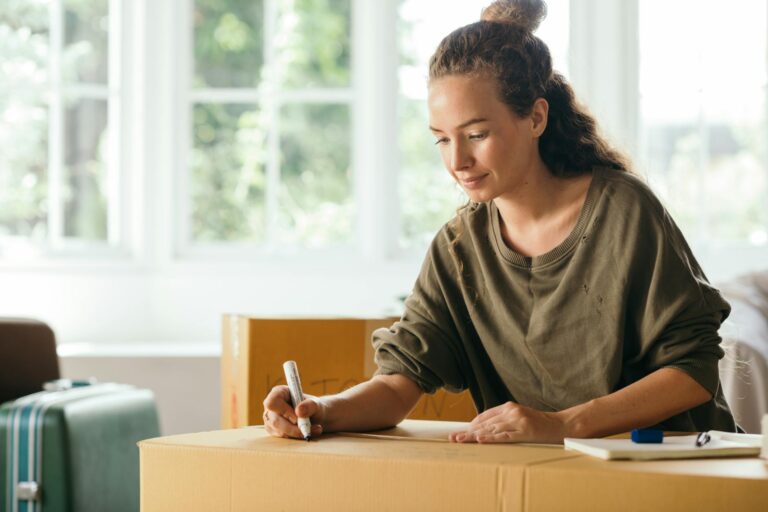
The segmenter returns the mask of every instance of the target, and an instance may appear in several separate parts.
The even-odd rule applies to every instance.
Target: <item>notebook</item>
[[[564,445],[567,450],[575,450],[593,456],[608,460],[622,459],[643,460],[721,457],[746,456],[755,456],[760,454],[762,443],[762,436],[753,434],[740,434],[716,431],[709,431],[711,441],[700,448],[695,445],[697,435],[665,436],[662,443],[645,444],[635,443],[628,439],[582,439],[568,438],[564,439]]]

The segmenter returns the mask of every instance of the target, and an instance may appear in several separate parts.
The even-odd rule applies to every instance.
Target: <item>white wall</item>
[[[82,354],[61,355],[60,360],[61,371],[64,378],[78,379],[94,377],[101,382],[117,382],[133,385],[154,391],[160,419],[161,435],[214,430],[220,428],[220,384],[219,357],[209,347],[206,354],[175,356],[168,353],[160,354],[132,355],[130,350],[108,352],[103,350]]]
[[[48,322],[55,331],[60,342],[125,343],[176,342],[180,343],[201,342],[215,344],[220,340],[220,315],[231,312],[261,315],[348,315],[373,316],[398,313],[396,297],[409,291],[418,271],[419,262],[376,267],[350,266],[345,270],[338,265],[330,267],[304,265],[256,268],[231,264],[178,266],[165,269],[56,269],[0,270],[0,312],[5,316],[29,316]]]
[[[0,270],[0,313],[5,316],[21,316],[37,318],[50,323],[60,342],[117,343],[220,343],[220,315],[231,312],[258,315],[308,315],[372,316],[400,314],[396,297],[410,292],[421,262],[414,260],[410,262],[364,266],[351,263],[348,268],[300,265],[268,268],[229,264],[176,266],[165,269],[54,269]],[[765,268],[768,264],[763,250],[709,247],[693,248],[711,281],[716,283],[752,269]]]

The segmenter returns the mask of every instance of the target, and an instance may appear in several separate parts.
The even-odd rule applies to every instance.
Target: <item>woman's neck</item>
[[[510,248],[525,256],[535,256],[543,254],[555,248],[566,239],[576,225],[580,211],[584,203],[592,176],[587,174],[569,178],[559,178],[552,175],[542,164],[541,168],[528,173],[522,180],[516,189],[493,200],[499,212],[502,238]]]
[[[565,192],[569,187],[568,180],[555,177],[541,161],[525,173],[511,190],[500,195],[493,200],[506,223],[522,225],[538,222],[556,212],[564,201]]]

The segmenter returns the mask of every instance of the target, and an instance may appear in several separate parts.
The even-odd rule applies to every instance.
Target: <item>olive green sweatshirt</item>
[[[510,401],[544,411],[562,410],[611,393],[663,367],[674,367],[690,375],[714,396],[709,402],[662,422],[662,429],[692,431],[711,429],[734,431],[736,426],[723,395],[718,376],[718,360],[723,356],[718,329],[731,307],[709,283],[675,223],[648,187],[633,174],[596,168],[575,228],[563,243],[540,257],[525,257],[508,248],[501,237],[499,213],[493,202],[472,204],[441,229],[431,245],[401,319],[390,328],[377,330],[373,337],[378,374],[406,374],[428,394],[443,386],[452,392],[469,389],[479,412]]]

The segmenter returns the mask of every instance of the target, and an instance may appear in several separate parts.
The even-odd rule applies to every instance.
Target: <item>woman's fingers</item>
[[[481,444],[489,443],[504,443],[523,442],[527,440],[520,432],[512,431],[501,431],[503,432],[478,434],[475,441]]]
[[[271,412],[279,416],[286,418],[295,424],[297,419],[294,409],[290,402],[290,396],[289,387],[282,385],[284,386],[275,386],[269,393],[263,402],[265,411]]]
[[[322,432],[321,419],[322,408],[316,400],[309,398],[303,401],[294,409],[291,404],[289,388],[285,386],[277,386],[272,389],[263,402],[264,408],[263,418],[266,431],[271,435],[279,437],[304,438],[297,425],[299,417],[313,418],[315,424],[310,427],[312,436],[319,436]]]
[[[508,402],[488,410],[480,414],[473,420],[465,431],[452,433],[448,438],[454,442],[514,442],[527,441],[535,438],[535,427],[530,416],[533,411],[512,402]]]
[[[466,430],[454,432],[448,435],[451,442],[476,442],[475,437],[477,433],[491,428],[503,418],[503,406],[500,406],[490,409],[479,415],[469,424]]]
[[[315,400],[309,399],[304,399],[296,408],[296,412],[299,417],[307,418],[311,418],[317,415],[319,411],[319,404]]]
[[[268,411],[265,414],[265,430],[271,435],[278,437],[287,437],[299,439],[304,439],[304,437],[297,425],[291,422],[284,417],[275,414]],[[312,437],[321,435],[323,430],[321,424],[313,424],[311,427],[311,433]]]
[[[289,421],[284,417],[268,411],[266,415],[265,428],[269,434],[280,437],[304,438],[297,425]]]
[[[290,393],[287,386],[275,386],[269,393],[263,402],[264,408],[264,413],[263,418],[266,431],[271,435],[278,437],[284,437],[303,438],[297,424],[297,418],[293,407],[290,402]]]
[[[455,432],[450,435],[449,438],[452,442],[465,443],[470,443],[477,442],[476,437],[478,433],[486,432],[487,427],[483,428],[475,428],[464,430],[466,431]]]

